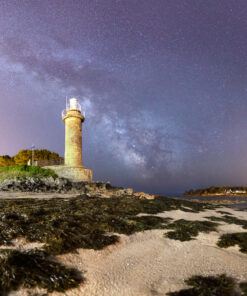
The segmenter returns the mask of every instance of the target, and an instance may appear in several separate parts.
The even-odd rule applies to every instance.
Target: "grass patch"
[[[235,296],[240,295],[237,290],[237,286],[238,286],[232,278],[225,276],[227,275],[221,274],[223,275],[213,276],[209,276],[205,277],[203,276],[194,276],[184,281],[187,285],[192,287],[193,288],[184,289],[177,292],[171,292],[166,295],[171,296]]]
[[[221,221],[229,224],[234,224],[242,226],[245,229],[247,229],[247,220],[239,219],[235,217],[227,215],[222,216],[224,217],[213,217],[215,216],[205,217],[208,219],[212,221],[216,221],[221,222]]]
[[[247,233],[245,232],[241,233],[230,233],[224,234],[220,237],[218,242],[217,245],[222,248],[228,248],[228,247],[237,245],[240,247],[240,251],[244,253],[247,253]]]
[[[167,229],[174,229],[174,231],[171,231],[163,235],[168,238],[183,241],[187,241],[191,240],[199,234],[199,232],[203,232],[208,233],[212,231],[216,231],[216,227],[218,226],[218,223],[216,223],[208,221],[190,221],[182,219],[180,219],[166,226]]]
[[[197,212],[214,207],[187,201],[159,197],[153,200],[141,200],[134,197],[100,198],[80,196],[74,198],[43,200],[34,199],[0,200],[0,245],[11,245],[13,239],[23,237],[30,242],[40,242],[45,244],[40,250],[22,253],[12,250],[0,250],[0,260],[6,270],[6,274],[0,272],[0,290],[12,291],[20,285],[45,287],[48,291],[59,289],[68,289],[79,284],[72,271],[52,261],[53,256],[70,252],[75,252],[77,248],[101,249],[118,241],[117,233],[128,235],[140,231],[152,229],[164,229],[171,219],[152,216],[151,214],[179,209]],[[54,287],[47,276],[61,271],[64,276],[63,282],[59,281]],[[40,276],[39,270],[34,268],[35,264],[42,267],[43,272]],[[136,216],[142,213],[148,214],[141,216]],[[32,264],[34,269],[29,269]],[[15,276],[11,276],[13,270]],[[28,278],[31,270],[32,275]]]
[[[37,166],[18,165],[20,166],[18,166],[0,167],[0,181],[2,181],[6,179],[20,178],[33,177],[39,178],[44,177],[48,177],[52,176],[53,177],[57,177],[56,173],[53,171],[49,169],[44,169],[38,166]]]

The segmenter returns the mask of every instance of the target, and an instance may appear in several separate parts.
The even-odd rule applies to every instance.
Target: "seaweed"
[[[218,226],[218,224],[213,222],[207,221],[190,221],[182,219],[178,220],[177,220],[170,224],[165,227],[165,228],[170,229],[174,229],[174,231],[167,232],[164,236],[174,240],[187,241],[191,240],[199,234],[199,232],[205,232],[207,233],[212,231],[216,231],[216,226]]]
[[[239,286],[243,293],[243,296],[247,296],[247,282],[242,282],[242,284],[241,282]]]
[[[192,287],[193,288],[184,289],[177,292],[171,292],[166,295],[171,296],[233,296],[240,295],[237,291],[237,285],[234,280],[230,277],[228,277],[224,274],[216,276],[194,276],[184,281],[187,285]]]
[[[235,217],[227,215],[225,215],[221,217],[209,216],[211,217],[205,217],[208,219],[212,221],[217,221],[221,222],[220,221],[230,224],[234,224],[242,226],[245,229],[247,229],[247,220],[239,219]]]
[[[165,224],[167,223],[172,219],[168,218],[163,218],[155,216],[139,216],[137,217],[135,216],[117,217],[113,215],[108,215],[110,216],[105,217],[100,221],[104,222],[98,227],[102,227],[102,229],[108,232],[116,232],[120,234],[125,234],[129,235],[134,233],[135,232],[143,231],[147,230],[156,229],[163,229],[165,228]]]
[[[230,233],[224,234],[220,237],[218,242],[217,243],[218,246],[222,248],[227,248],[231,246],[237,245],[240,247],[240,251],[244,253],[247,253],[247,232],[244,232],[240,233]]]
[[[163,223],[167,223],[168,219],[150,216],[135,217],[139,213],[154,214],[164,211],[170,211],[176,209],[182,209],[190,206],[193,211],[204,210],[206,206],[167,198],[158,198],[152,201],[126,197],[118,198],[85,198],[78,197],[69,199],[35,200],[8,200],[0,201],[0,244],[10,245],[12,239],[19,237],[25,237],[28,241],[33,242],[37,241],[45,243],[51,254],[59,254],[73,251],[77,248],[81,247],[86,248],[100,249],[110,244],[117,242],[117,237],[113,235],[106,235],[105,232],[111,232],[129,234],[139,231],[161,228]]]
[[[30,251],[22,252],[14,250],[1,250],[0,257],[0,290],[4,295],[11,290],[17,290],[21,284],[25,288],[32,288],[37,286],[50,292],[54,291],[63,292],[68,289],[75,287],[84,280],[77,270],[63,266],[63,265],[49,258],[46,253],[43,252],[36,249]]]
[[[154,229],[165,229],[171,219],[154,216],[152,214],[179,209],[186,211],[198,212],[213,207],[206,204],[199,204],[194,202],[158,197],[153,200],[144,200],[134,197],[117,197],[109,198],[89,197],[83,195],[72,198],[39,199],[0,200],[0,245],[7,245],[11,246],[12,240],[19,237],[23,237],[29,242],[39,242],[44,244],[40,249],[35,251],[22,253],[14,250],[0,250],[0,258],[5,258],[2,265],[6,268],[7,272],[10,276],[0,273],[0,282],[3,288],[7,291],[12,289],[16,289],[19,285],[30,286],[40,286],[45,287],[49,292],[52,289],[69,289],[70,287],[78,285],[80,281],[75,279],[75,274],[65,267],[55,262],[53,256],[70,252],[75,252],[79,248],[86,248],[98,250],[117,242],[119,238],[117,234],[124,234],[129,235],[139,231]],[[30,269],[30,265],[26,262],[33,262],[33,266],[37,266],[41,265],[48,275],[53,273],[54,269],[67,276],[62,283],[59,282],[55,288],[45,275],[41,276],[38,269],[34,267]],[[11,277],[12,268],[15,276]],[[33,274],[28,279],[30,272]],[[137,215],[142,213],[147,215]]]
[[[233,215],[233,214],[225,211],[219,210],[215,212],[226,215]]]

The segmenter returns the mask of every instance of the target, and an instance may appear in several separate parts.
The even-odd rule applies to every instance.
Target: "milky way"
[[[83,126],[83,156],[85,166],[93,170],[95,179],[109,181],[114,184],[156,193],[181,192],[186,189],[216,185],[247,185],[247,0],[149,0],[107,0],[53,1],[0,0],[0,153],[13,155],[21,149],[28,148],[34,143],[36,147],[64,153],[64,125],[61,119],[61,112],[65,105],[65,97],[77,96],[86,114],[86,120]]]

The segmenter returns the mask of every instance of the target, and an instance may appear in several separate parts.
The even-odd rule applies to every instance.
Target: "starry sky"
[[[216,185],[247,185],[247,0],[48,0],[0,0],[0,154],[15,155],[19,150],[29,148],[34,143],[37,149],[46,148],[64,155],[64,124],[61,119],[61,112],[65,107],[65,96],[78,98],[87,116],[83,126],[83,151],[84,165],[94,171],[94,179],[108,181],[115,185],[124,186],[152,193],[178,193],[188,189]]]

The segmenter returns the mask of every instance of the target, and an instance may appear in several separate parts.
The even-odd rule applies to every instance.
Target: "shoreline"
[[[189,195],[185,194],[181,196],[183,197],[238,197],[247,198],[247,194],[221,194],[217,193],[219,194],[201,194]]]

